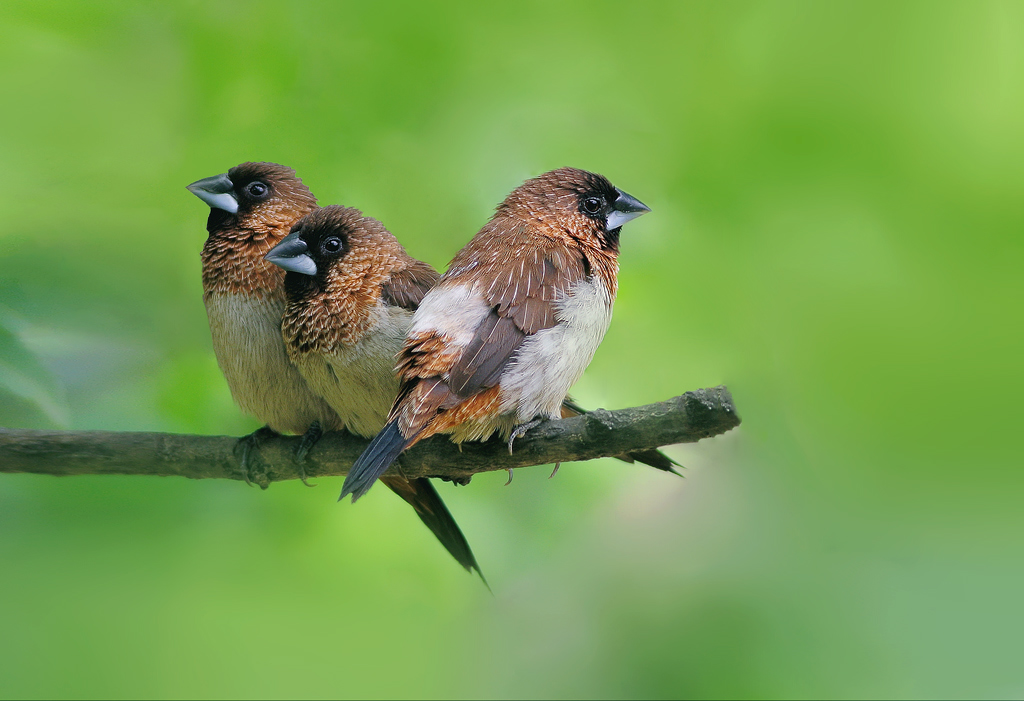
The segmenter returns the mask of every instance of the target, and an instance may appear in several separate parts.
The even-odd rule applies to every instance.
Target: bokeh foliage
[[[242,434],[256,425],[235,409],[212,356],[198,276],[206,210],[183,186],[245,160],[273,160],[294,166],[323,202],[351,204],[384,221],[414,254],[441,268],[521,179],[564,164],[600,171],[654,208],[624,232],[620,296],[612,329],[574,394],[587,406],[626,407],[723,382],[732,388],[745,425],[728,436],[671,451],[687,468],[685,480],[611,461],[568,465],[549,483],[545,468],[521,470],[510,488],[495,473],[442,492],[475,548],[496,596],[458,569],[404,505],[379,488],[356,506],[334,504],[340,479],[253,490],[239,484],[148,478],[0,478],[0,696],[546,697],[1021,696],[1024,546],[1020,450],[1009,441],[1019,422],[1024,181],[1024,5],[1014,2],[521,3],[7,2],[0,10],[0,423],[8,426]]]

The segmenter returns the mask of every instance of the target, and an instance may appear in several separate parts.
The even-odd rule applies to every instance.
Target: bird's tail
[[[683,467],[656,448],[630,451],[615,457],[627,463],[639,462],[655,468],[661,470],[682,476],[674,467]],[[589,411],[581,407],[567,396],[563,401],[562,405],[561,418],[567,418],[585,414]]]
[[[339,501],[351,493],[353,503],[364,495],[404,450],[416,441],[417,435],[406,438],[399,429],[397,418],[393,418],[373,439],[369,445],[355,462],[346,477]]]
[[[419,517],[454,558],[468,571],[476,571],[487,586],[486,581],[467,541],[451,514],[431,483],[427,478],[408,479],[398,476],[385,476],[380,480],[413,507]]]

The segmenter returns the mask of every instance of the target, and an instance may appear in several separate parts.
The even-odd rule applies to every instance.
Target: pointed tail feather
[[[349,494],[353,495],[352,501],[354,502],[364,495],[396,459],[401,452],[415,441],[416,436],[409,438],[404,437],[399,429],[397,420],[392,420],[375,437],[353,465],[345,479],[339,501]]]
[[[673,468],[682,466],[657,449],[646,449],[627,452],[616,458],[628,463],[639,462],[663,471],[667,471],[682,477],[681,473]],[[567,396],[562,402],[562,418],[567,418],[588,413],[588,411],[577,404]]]
[[[588,410],[583,408],[568,396],[562,401],[562,407],[561,418],[570,418],[574,416],[582,415],[588,413]]]
[[[487,586],[486,581],[466,539],[446,506],[428,479],[420,478],[408,480],[403,477],[385,476],[380,480],[413,507],[419,517],[460,565],[470,572],[475,570]]]
[[[682,466],[657,449],[648,449],[646,450],[640,450],[630,451],[620,456],[616,456],[618,459],[628,463],[639,462],[663,471],[670,472],[682,478],[683,474],[673,468]]]

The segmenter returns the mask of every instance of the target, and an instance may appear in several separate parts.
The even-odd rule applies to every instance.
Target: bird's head
[[[527,181],[513,191],[497,209],[496,216],[506,215],[524,220],[527,224],[538,229],[540,233],[558,238],[567,236],[577,242],[617,253],[620,229],[625,223],[651,210],[634,197],[615,187],[604,176],[579,169],[566,167],[551,171]]]
[[[188,185],[187,189],[209,205],[211,210],[208,226],[210,232],[226,227],[261,228],[287,227],[298,218],[315,209],[316,199],[291,168],[274,163],[260,162],[246,162],[234,167],[226,173],[200,180]]]
[[[348,267],[360,270],[398,244],[378,220],[365,216],[357,209],[334,205],[315,210],[297,222],[286,237],[266,254],[265,259],[291,273],[286,277],[286,289],[306,288],[314,285],[323,289],[333,269],[335,278],[347,277],[336,274],[344,263],[351,263]]]

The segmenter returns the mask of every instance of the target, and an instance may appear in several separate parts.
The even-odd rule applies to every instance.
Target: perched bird
[[[280,329],[290,358],[312,389],[335,409],[350,432],[372,438],[384,425],[400,384],[394,366],[416,307],[440,276],[431,266],[411,257],[383,224],[353,208],[331,205],[317,210],[296,223],[289,235],[266,255],[266,260],[287,271],[284,286],[288,298]]]
[[[405,449],[435,433],[449,433],[454,441],[483,440],[498,431],[510,444],[543,418],[560,418],[565,395],[587,367],[610,323],[617,286],[619,236],[622,225],[650,210],[644,204],[617,188],[601,175],[564,167],[531,179],[514,190],[497,208],[492,218],[454,258],[446,274],[424,297],[415,315],[398,360],[402,385],[384,426],[348,473],[340,496],[361,497]]]
[[[284,239],[295,222],[317,209],[316,199],[290,168],[272,163],[243,163],[223,174],[194,182],[187,188],[211,207],[207,227],[209,234],[201,255],[204,295],[216,357],[236,403],[267,426],[243,440],[242,467],[248,482],[248,453],[261,437],[271,432],[305,434],[299,457],[326,430],[342,429],[344,423],[332,406],[311,388],[290,359],[280,329],[286,302],[284,269],[265,260],[266,254]],[[388,486],[413,507],[424,522],[461,564],[475,567],[470,548],[428,479],[403,480],[400,476],[387,481]],[[381,363],[393,377],[393,356],[400,345],[400,337]],[[383,401],[389,405],[395,395],[395,388]],[[431,284],[437,275],[428,267]]]
[[[349,431],[371,439],[384,425],[400,384],[394,366],[416,307],[440,277],[431,266],[411,257],[384,225],[356,209],[333,205],[314,211],[295,224],[290,234],[269,252],[265,259],[287,271],[284,284],[288,302],[281,321],[281,332],[289,357],[313,391],[330,403]],[[467,541],[428,479],[388,475],[382,481],[413,505],[420,517],[461,565],[483,576]]]
[[[268,429],[279,433],[303,434],[314,425],[326,430],[340,429],[343,424],[327,403],[310,389],[289,359],[280,334],[280,321],[285,306],[284,271],[264,260],[266,253],[284,238],[295,222],[318,207],[315,198],[291,168],[271,163],[243,163],[222,174],[189,184],[188,189],[211,207],[207,225],[209,235],[202,251],[202,274],[204,295],[215,355],[237,405],[267,425],[249,437],[243,447],[243,464],[248,482],[248,451]]]

